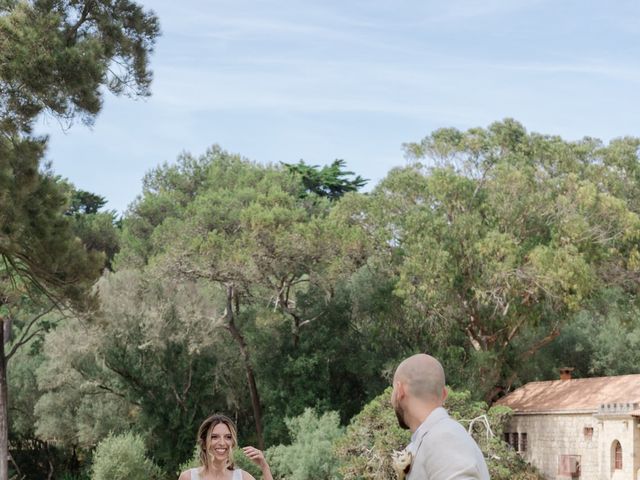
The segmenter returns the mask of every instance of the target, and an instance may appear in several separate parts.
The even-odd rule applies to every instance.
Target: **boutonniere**
[[[392,464],[397,476],[398,480],[404,480],[406,476],[410,470],[413,456],[411,452],[407,449],[399,451],[394,451],[392,454]]]

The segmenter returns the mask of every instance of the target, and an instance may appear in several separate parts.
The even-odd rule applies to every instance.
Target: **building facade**
[[[640,375],[625,375],[625,376],[578,379],[566,378],[562,380],[530,383],[516,390],[496,403],[514,409],[513,417],[505,435],[505,440],[529,462],[540,470],[547,479],[624,480],[640,480]]]

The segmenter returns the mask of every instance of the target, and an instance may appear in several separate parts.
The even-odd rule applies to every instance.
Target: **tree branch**
[[[19,348],[33,338],[37,334],[44,330],[42,329],[38,329],[29,336],[29,331],[38,320],[44,316],[52,311],[55,307],[55,305],[51,305],[50,307],[36,316],[31,319],[22,333],[20,338],[14,343],[9,351],[5,357],[7,361],[14,355]]]
[[[75,24],[71,27],[67,33],[67,41],[70,42],[76,38],[77,33],[79,29],[82,25],[88,18],[89,14],[90,14],[95,2],[94,0],[88,0],[85,4],[82,11],[80,16]]]

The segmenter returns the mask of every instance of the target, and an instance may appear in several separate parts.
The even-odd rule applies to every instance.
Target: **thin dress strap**
[[[200,480],[199,471],[199,469],[197,468],[192,468],[191,471],[191,480]]]
[[[240,469],[236,469],[234,470],[233,479],[231,480],[242,480],[242,470]]]

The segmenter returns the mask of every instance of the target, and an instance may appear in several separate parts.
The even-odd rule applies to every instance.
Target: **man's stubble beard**
[[[394,409],[397,419],[399,426],[403,429],[408,431],[409,427],[405,421],[404,418],[404,411],[398,402],[394,407]]]

